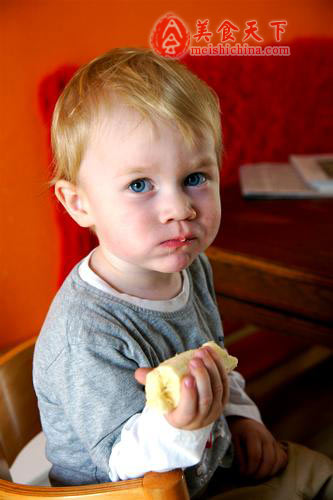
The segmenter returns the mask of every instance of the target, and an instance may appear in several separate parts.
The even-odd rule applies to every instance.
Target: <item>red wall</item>
[[[265,43],[272,41],[272,31],[267,24],[273,20],[287,19],[288,24],[283,43],[297,36],[316,35],[332,35],[333,16],[330,0],[274,1],[236,0],[232,1],[194,0],[161,1],[109,0],[0,0],[1,72],[0,87],[1,131],[0,136],[1,158],[0,209],[1,218],[0,317],[0,349],[4,349],[38,333],[50,302],[56,290],[57,276],[59,264],[59,240],[53,213],[51,199],[47,187],[47,134],[39,114],[37,95],[38,84],[44,76],[65,63],[80,64],[114,46],[148,46],[150,31],[159,17],[170,11],[178,15],[194,33],[196,20],[210,19],[210,29],[215,30],[224,19],[229,19],[241,28],[245,26],[246,21],[256,19]]]

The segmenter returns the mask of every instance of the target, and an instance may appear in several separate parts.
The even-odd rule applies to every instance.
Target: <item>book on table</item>
[[[333,154],[327,155],[321,154],[323,155],[292,155],[289,157],[290,163],[294,166],[301,177],[308,186],[314,188],[319,191],[325,193],[333,193]]]
[[[240,184],[242,193],[245,198],[266,199],[304,199],[333,197],[333,155],[292,155],[289,157],[290,163],[270,162],[263,162],[259,163],[242,165],[239,170]]]

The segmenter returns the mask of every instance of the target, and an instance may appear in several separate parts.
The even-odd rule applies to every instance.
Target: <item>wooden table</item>
[[[224,318],[237,318],[262,327],[300,336],[312,342],[333,348],[333,199],[309,200],[246,200],[241,196],[239,186],[235,184],[222,190],[222,220],[221,229],[213,245],[207,252],[213,266],[215,283],[219,304]]]

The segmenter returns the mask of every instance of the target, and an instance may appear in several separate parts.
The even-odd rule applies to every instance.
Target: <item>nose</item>
[[[180,190],[176,192],[170,193],[164,197],[161,203],[160,214],[160,221],[164,224],[172,221],[191,220],[195,219],[197,215],[196,211],[192,205],[190,198],[185,193]]]

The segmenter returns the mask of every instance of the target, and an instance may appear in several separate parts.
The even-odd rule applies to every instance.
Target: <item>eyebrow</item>
[[[210,168],[216,165],[217,165],[217,158],[209,156],[207,157],[203,157],[199,162],[194,165],[193,164],[193,168],[201,168],[205,167]]]
[[[133,166],[135,167],[130,167],[120,174],[121,177],[125,176],[136,175],[147,175],[150,171],[155,170],[155,166],[149,166],[145,167],[141,166]],[[211,168],[217,165],[217,160],[212,157],[202,157],[197,164],[195,161],[192,166],[189,164],[189,170],[194,169]]]
[[[138,166],[136,167],[130,167],[120,174],[121,178],[122,176],[137,175],[146,175],[149,171],[153,170],[154,167],[142,167]]]

